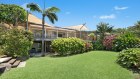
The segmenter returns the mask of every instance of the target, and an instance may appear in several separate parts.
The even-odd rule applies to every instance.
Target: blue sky
[[[61,9],[62,10],[58,13],[59,21],[54,24],[56,26],[63,27],[77,25],[81,24],[86,23],[87,27],[91,30],[96,30],[96,25],[100,22],[105,22],[109,23],[115,27],[113,28],[125,28],[129,26],[134,25],[135,22],[136,24],[136,21],[140,20],[140,4],[139,6],[140,0],[45,0],[46,7],[55,6]],[[0,0],[0,3],[12,4],[16,4],[24,7],[25,5],[25,4],[33,2],[39,4],[43,9],[44,0]],[[36,12],[31,12],[35,15],[40,18],[41,18],[41,14],[40,14]],[[51,24],[48,20],[46,17],[46,22]]]

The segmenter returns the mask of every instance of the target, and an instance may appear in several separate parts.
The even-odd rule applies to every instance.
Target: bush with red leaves
[[[91,42],[86,42],[85,44],[86,50],[84,51],[91,51],[93,48],[93,46]]]
[[[103,41],[103,45],[106,49],[107,50],[112,50],[113,46],[113,42],[116,38],[118,36],[114,35],[108,35],[110,36],[106,36]]]

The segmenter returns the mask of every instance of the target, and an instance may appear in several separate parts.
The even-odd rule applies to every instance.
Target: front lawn
[[[19,68],[13,69],[8,72],[5,73],[0,76],[0,79],[134,79],[133,76],[132,72],[129,71],[124,68],[123,68],[117,64],[116,63],[117,53],[113,52],[105,51],[92,51],[92,52],[81,54],[73,56],[65,57],[58,57],[54,58],[50,57],[30,58],[31,59],[27,60],[27,64],[25,68]]]

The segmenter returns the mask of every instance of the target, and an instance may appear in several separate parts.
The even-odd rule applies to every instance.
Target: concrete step
[[[11,60],[7,62],[10,64],[15,64],[13,63],[17,60],[15,59],[11,59]]]
[[[0,74],[4,72],[6,68],[6,66],[2,65],[0,65]]]
[[[3,63],[1,64],[0,65],[1,66],[6,67],[4,71],[9,71],[11,68],[11,64],[7,63]]]
[[[0,58],[0,63],[4,63],[10,61],[8,60],[12,59],[12,57],[7,57],[3,58]]]
[[[1,55],[0,58],[8,57],[7,56],[7,55]]]
[[[17,67],[20,63],[21,61],[20,60],[16,60],[12,66],[12,68],[13,68]]]

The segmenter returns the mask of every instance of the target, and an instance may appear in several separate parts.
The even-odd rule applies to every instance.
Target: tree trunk
[[[27,32],[29,28],[28,23],[28,19],[29,13],[27,9],[27,16],[26,27]]]
[[[14,22],[13,26],[16,27],[18,26],[18,22],[17,24],[18,18],[16,17],[14,21]]]
[[[44,37],[45,34],[45,28],[44,30],[45,24],[44,26],[45,22],[45,15],[42,14],[42,56],[45,56],[44,48],[45,44],[44,46],[45,36]]]

